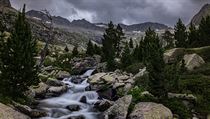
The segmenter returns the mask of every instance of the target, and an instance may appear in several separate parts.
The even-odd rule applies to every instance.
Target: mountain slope
[[[196,25],[200,25],[199,24],[201,21],[202,17],[206,17],[210,15],[210,4],[205,4],[197,14],[192,18],[191,22]]]

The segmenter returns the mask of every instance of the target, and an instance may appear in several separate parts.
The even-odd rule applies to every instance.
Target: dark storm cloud
[[[71,20],[74,19],[79,19],[84,18],[92,22],[108,22],[111,20],[117,23],[123,23],[130,24],[150,21],[153,22],[158,22],[167,24],[173,26],[178,18],[182,18],[185,23],[188,23],[195,13],[201,8],[203,4],[210,3],[210,0],[11,0],[12,4],[16,8],[20,8],[24,2],[26,3],[29,9],[34,9],[38,10],[47,9],[55,15],[59,15],[67,18]]]

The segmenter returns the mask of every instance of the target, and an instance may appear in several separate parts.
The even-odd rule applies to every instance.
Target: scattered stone
[[[82,96],[82,97],[79,102],[83,103],[87,103],[87,99],[86,96]]]
[[[69,117],[66,119],[84,119],[86,118],[82,115],[78,115],[80,116],[75,116]]]
[[[48,78],[48,80],[46,82],[47,85],[52,86],[63,86],[64,84],[60,81],[56,79],[50,78]]]
[[[50,87],[47,92],[52,93],[56,95],[60,95],[68,90],[68,88],[65,84],[64,86],[55,87],[55,86]]]
[[[98,73],[94,75],[93,75],[88,78],[90,83],[93,84],[97,84],[95,83],[101,82],[101,77],[107,74],[105,73]]]
[[[97,102],[96,101],[95,108],[96,108],[100,111],[103,112],[107,110],[109,108],[115,103],[113,102],[105,99]]]
[[[106,76],[102,76],[101,79],[105,81],[106,83],[110,84],[114,83],[115,79],[109,75],[104,75]]]
[[[129,118],[132,119],[155,119],[153,118],[158,119],[173,119],[173,115],[171,111],[166,107],[161,104],[159,104],[151,102],[141,102],[137,104],[136,104],[133,111],[130,115]]]
[[[172,93],[168,93],[168,98],[176,98],[186,100],[191,100],[196,101],[197,100],[197,96],[196,98],[193,94],[178,94]]]
[[[46,94],[49,87],[49,86],[44,83],[40,82],[42,83],[39,83],[38,88],[33,89],[35,92],[35,97],[38,98],[44,98]]]
[[[146,67],[144,67],[144,68],[139,70],[139,73],[138,73],[133,77],[134,79],[139,78],[145,75],[146,73],[147,75]]]
[[[79,111],[81,109],[79,105],[70,105],[65,108],[72,112],[75,111]]]
[[[70,73],[66,71],[59,71],[56,76],[57,79],[62,79],[70,77]]]
[[[132,101],[132,96],[130,95],[126,95],[128,96],[125,96],[119,99],[115,102],[113,106],[112,106],[107,110],[104,112],[104,115],[105,119],[126,119],[128,113],[128,109],[130,105],[130,104]]]
[[[185,66],[189,71],[191,71],[198,67],[199,67],[203,64],[205,64],[205,60],[204,62],[203,58],[196,54],[188,54],[184,56]]]

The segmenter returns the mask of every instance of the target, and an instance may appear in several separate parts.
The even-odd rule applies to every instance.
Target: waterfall
[[[99,112],[93,111],[93,104],[97,102],[99,97],[96,91],[85,91],[85,90],[90,84],[86,81],[88,80],[87,77],[89,77],[94,71],[94,69],[91,69],[84,73],[80,78],[86,78],[80,84],[76,84],[72,83],[72,78],[67,78],[62,81],[64,83],[69,87],[68,91],[62,95],[58,97],[51,98],[45,99],[40,101],[39,108],[47,112],[49,116],[47,117],[39,118],[42,119],[67,119],[74,116],[84,116],[85,118],[86,119],[97,119],[97,114],[98,116]],[[73,111],[73,112],[67,109],[67,106],[71,106],[72,105],[78,105],[80,108],[81,109],[77,111]],[[86,99],[87,103],[84,103],[80,102],[80,101],[82,97],[86,97]]]

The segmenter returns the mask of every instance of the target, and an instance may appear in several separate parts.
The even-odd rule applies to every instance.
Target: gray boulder
[[[119,99],[115,102],[113,106],[112,106],[107,110],[104,112],[104,115],[105,119],[125,119],[127,118],[128,110],[129,107],[132,101],[132,95],[129,95],[125,96]]]
[[[5,105],[1,103],[0,104],[0,119],[31,119],[31,118],[22,113],[19,112],[10,107]]]
[[[164,55],[164,59],[165,63],[172,63],[176,62],[179,57],[183,56],[184,52],[184,48],[173,48],[175,49],[171,49],[165,52]]]
[[[203,64],[205,64],[205,60],[204,62],[203,58],[196,54],[187,54],[184,56],[185,66],[189,71],[195,70],[194,69],[198,67],[199,67]]]
[[[151,102],[141,102],[137,104],[136,104],[133,111],[130,115],[129,118],[132,119],[173,119],[173,115],[171,111],[166,107],[161,104],[159,104]]]

